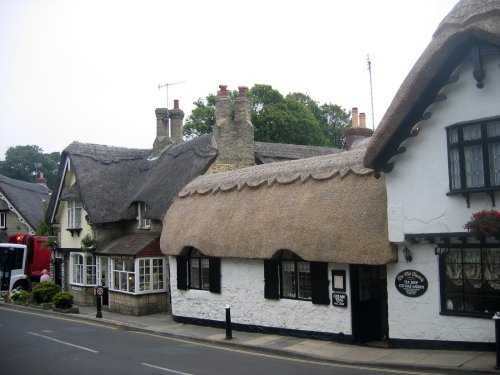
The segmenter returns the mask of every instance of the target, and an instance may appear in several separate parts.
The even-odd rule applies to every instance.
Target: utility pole
[[[375,125],[374,118],[374,112],[373,95],[372,82],[371,63],[369,55],[367,55],[367,62],[369,74],[370,82],[370,87],[371,101],[372,119],[372,130],[374,130],[374,123]]]

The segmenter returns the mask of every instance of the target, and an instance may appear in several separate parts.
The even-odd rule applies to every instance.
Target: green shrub
[[[67,309],[72,307],[73,305],[73,296],[71,293],[67,292],[60,292],[55,295],[53,299],[54,305],[56,308],[63,309]]]
[[[25,290],[19,289],[15,289],[11,291],[9,296],[9,300],[17,304],[26,304],[26,303],[32,296],[30,292]]]
[[[32,292],[33,297],[36,303],[47,303],[52,302],[53,298],[57,293],[61,292],[61,287],[51,281],[48,281],[39,283],[33,287]]]

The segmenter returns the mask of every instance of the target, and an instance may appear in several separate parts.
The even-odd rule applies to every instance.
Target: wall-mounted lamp
[[[403,250],[403,254],[405,259],[407,262],[411,262],[413,258],[411,253],[410,249],[409,249],[405,246]]]

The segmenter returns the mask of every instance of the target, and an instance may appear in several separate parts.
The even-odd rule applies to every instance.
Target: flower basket
[[[480,237],[495,236],[500,236],[500,212],[493,210],[488,211],[481,211],[473,214],[471,218],[463,227],[470,233]]]

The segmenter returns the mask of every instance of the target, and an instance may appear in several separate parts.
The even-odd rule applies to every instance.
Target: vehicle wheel
[[[31,283],[30,283],[26,280],[22,280],[18,281],[14,284],[13,289],[17,289],[19,288],[23,290],[30,291],[31,289]]]

